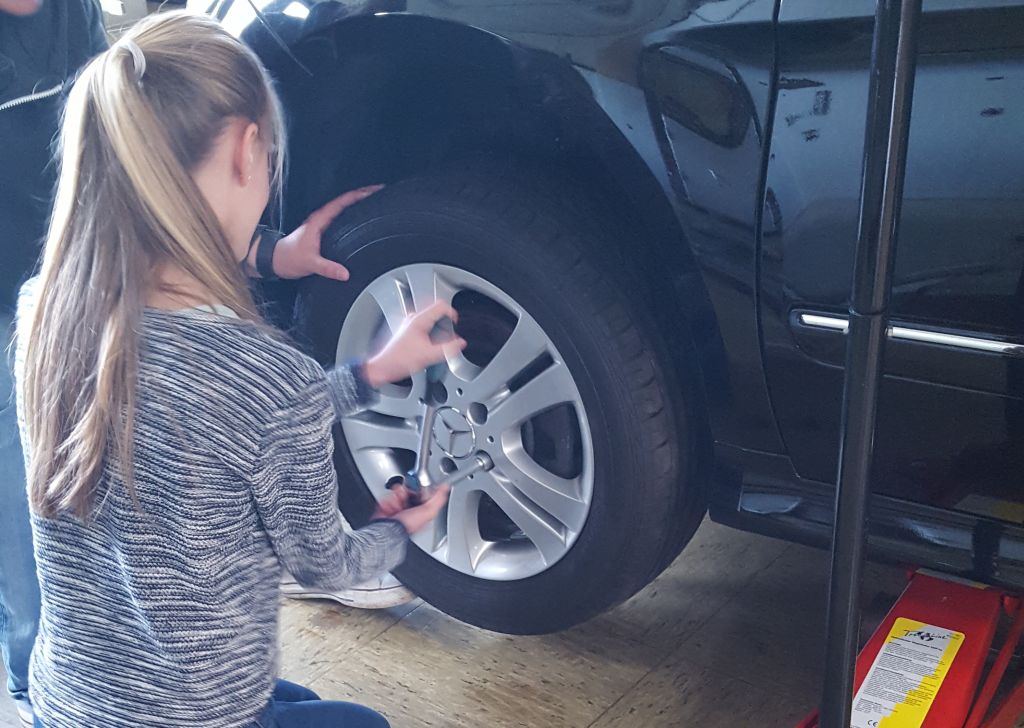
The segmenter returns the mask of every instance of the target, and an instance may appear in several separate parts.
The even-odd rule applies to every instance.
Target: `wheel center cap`
[[[433,440],[447,456],[456,459],[462,459],[472,454],[476,448],[476,433],[474,427],[463,413],[451,407],[444,407],[438,410],[433,429]]]

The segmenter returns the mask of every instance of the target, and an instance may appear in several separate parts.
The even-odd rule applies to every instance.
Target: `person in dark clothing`
[[[3,307],[13,306],[17,286],[28,274],[37,258],[48,219],[56,172],[51,145],[57,130],[65,86],[84,63],[107,47],[101,12],[95,0],[64,0],[39,4],[31,0],[0,0],[0,139],[4,140],[0,148],[0,219],[3,223],[3,264],[0,268],[0,289]],[[35,9],[31,14],[17,16],[10,13]]]
[[[40,4],[39,0],[0,0],[0,230],[0,349],[3,353],[0,369],[0,623],[0,641],[7,677],[7,688],[24,723],[32,725],[33,715],[28,693],[29,660],[36,634],[40,602],[26,494],[24,464],[18,430],[8,347],[18,286],[32,271],[47,224],[56,176],[52,145],[57,130],[65,89],[78,69],[107,46],[101,12],[95,0],[61,0]]]

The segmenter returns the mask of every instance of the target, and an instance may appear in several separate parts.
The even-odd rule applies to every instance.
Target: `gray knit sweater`
[[[275,678],[279,582],[283,565],[301,584],[332,590],[373,578],[401,563],[408,539],[400,523],[385,520],[346,534],[339,521],[331,431],[334,420],[364,404],[369,391],[349,367],[326,371],[309,358],[250,325],[211,313],[147,311],[144,315],[135,442],[135,482],[140,508],[134,507],[111,468],[102,479],[96,511],[87,523],[67,514],[52,520],[32,516],[43,602],[40,629],[31,667],[31,697],[46,728],[136,728],[143,726],[235,727],[250,724],[266,705]],[[23,293],[19,314],[32,306]]]

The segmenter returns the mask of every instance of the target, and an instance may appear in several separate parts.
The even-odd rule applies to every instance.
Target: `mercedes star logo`
[[[442,407],[437,413],[433,430],[433,438],[436,443],[446,455],[454,459],[466,458],[474,452],[476,445],[476,433],[471,423],[461,412],[451,407]]]

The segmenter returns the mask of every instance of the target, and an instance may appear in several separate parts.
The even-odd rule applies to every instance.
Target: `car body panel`
[[[1024,147],[1019,142],[1024,98],[1024,4],[966,2],[925,3],[891,306],[893,324],[921,333],[946,333],[1012,343],[1024,340],[1024,164]],[[763,233],[761,253],[761,312],[766,354],[765,365],[779,424],[796,472],[807,480],[828,481],[836,472],[845,337],[842,330],[801,325],[800,313],[846,316],[857,228],[864,109],[867,102],[872,3],[846,3],[850,17],[793,21],[784,1],[779,22],[779,88],[766,190],[774,214]],[[996,353],[903,338],[890,341],[880,398],[873,481],[876,492],[942,507],[954,507],[970,496],[1017,500],[1024,443],[1023,360],[1018,353]]]
[[[660,123],[657,128],[671,175],[680,223],[698,264],[713,306],[727,364],[724,368],[705,372],[714,439],[758,450],[783,452],[764,379],[754,302],[757,294],[757,243],[759,235],[763,164],[770,134],[774,56],[774,2],[756,2],[732,7],[714,6],[702,9],[717,12],[712,19],[699,12],[649,38],[641,77]]]

